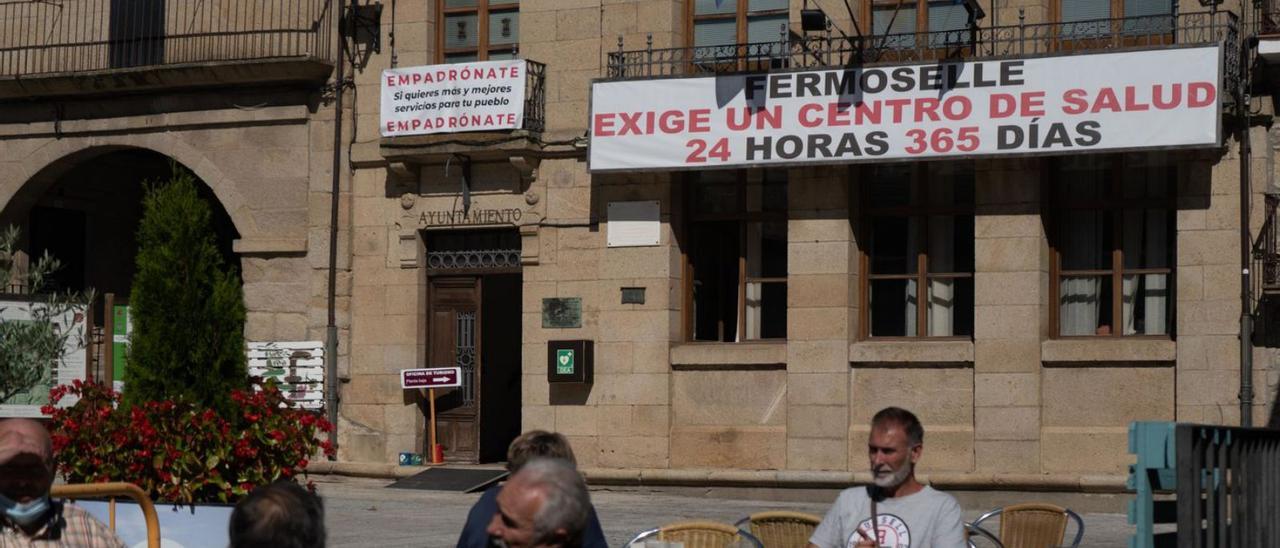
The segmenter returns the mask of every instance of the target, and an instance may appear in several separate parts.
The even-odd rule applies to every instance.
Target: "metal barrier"
[[[116,514],[115,498],[128,496],[136,501],[143,513],[147,529],[147,543],[149,548],[161,548],[161,533],[158,517],[153,503],[150,498],[141,488],[134,484],[125,482],[109,482],[102,483],[54,485],[51,490],[51,496],[58,498],[78,499],[89,498],[108,498],[110,519],[108,525],[113,532],[116,527],[115,518]]]
[[[1280,430],[1159,422],[1135,422],[1130,427],[1129,451],[1137,456],[1137,463],[1132,466],[1128,486],[1136,495],[1129,508],[1129,521],[1136,526],[1129,544],[1129,548],[1149,548],[1175,545],[1181,548],[1280,546]],[[1155,524],[1174,524],[1177,530],[1155,533]],[[1177,495],[1163,500],[1156,500],[1155,495],[1162,493]]]
[[[333,62],[336,58],[335,26],[332,21],[331,0],[65,0],[60,2],[0,0],[0,77],[19,77],[44,74],[73,73],[134,67],[295,57],[309,57]]]

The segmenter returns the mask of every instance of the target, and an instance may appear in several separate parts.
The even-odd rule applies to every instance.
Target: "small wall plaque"
[[[621,287],[621,304],[645,304],[645,287]]]
[[[607,208],[608,219],[606,245],[611,248],[618,247],[653,246],[659,245],[661,232],[660,205],[658,201],[634,201],[630,202],[609,202]]]
[[[542,303],[542,328],[581,328],[581,297],[569,297],[567,298],[543,298]]]

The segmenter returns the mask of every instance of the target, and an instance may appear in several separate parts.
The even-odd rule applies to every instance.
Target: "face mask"
[[[28,527],[38,521],[48,510],[51,505],[47,494],[41,497],[25,503],[19,503],[0,494],[0,511],[10,520],[22,527]]]

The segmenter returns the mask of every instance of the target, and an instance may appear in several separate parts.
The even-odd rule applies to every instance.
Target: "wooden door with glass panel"
[[[474,463],[478,461],[479,449],[480,395],[480,362],[479,350],[481,287],[480,278],[472,276],[432,278],[430,282],[428,332],[428,367],[460,367],[462,386],[442,392],[437,390],[437,443],[442,444],[446,461]]]

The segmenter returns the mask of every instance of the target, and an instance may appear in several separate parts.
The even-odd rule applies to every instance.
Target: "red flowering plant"
[[[309,458],[318,454],[333,455],[331,444],[316,437],[332,429],[332,424],[314,412],[284,407],[285,398],[272,382],[256,392],[233,390],[230,397],[240,415],[226,418],[211,410],[181,401],[152,401],[129,407],[120,407],[120,394],[99,383],[78,381],[51,389],[50,404],[42,410],[52,417],[51,434],[59,471],[69,483],[124,481],[135,483],[157,500],[178,504],[209,502],[233,502],[255,487],[304,473]],[[79,396],[79,401],[70,407],[58,408],[56,402],[69,395]]]

